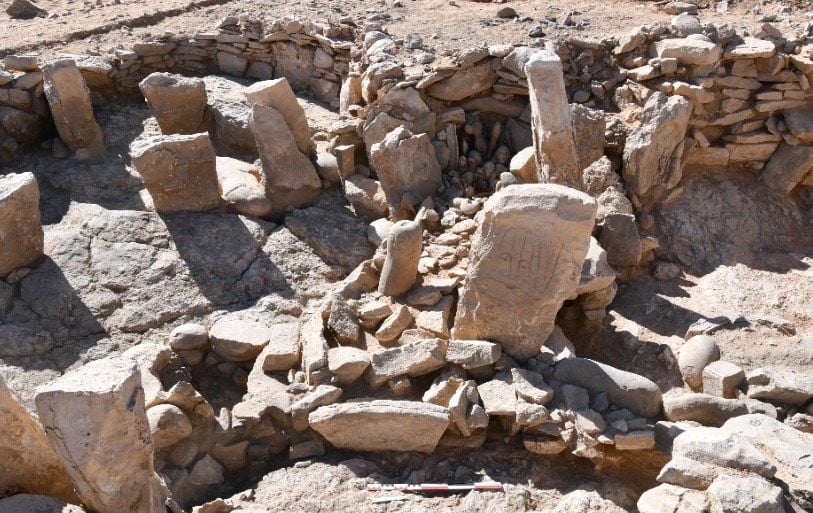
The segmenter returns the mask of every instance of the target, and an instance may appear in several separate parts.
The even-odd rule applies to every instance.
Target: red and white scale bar
[[[443,492],[472,490],[485,491],[502,491],[503,487],[502,483],[496,482],[482,482],[471,484],[435,484],[431,483],[423,484],[392,484],[388,485],[382,484],[370,484],[366,487],[368,491],[401,491],[424,492]]]

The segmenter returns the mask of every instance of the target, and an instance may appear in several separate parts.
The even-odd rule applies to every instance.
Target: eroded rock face
[[[65,466],[83,503],[99,513],[119,513],[126,510],[135,513],[164,513],[164,499],[167,492],[160,483],[153,467],[153,445],[145,410],[144,395],[139,372],[135,364],[127,359],[108,358],[91,362],[78,370],[67,374],[39,391],[35,399],[38,413],[49,440]]]
[[[682,176],[682,166],[683,142],[692,108],[691,102],[685,98],[677,95],[668,97],[660,93],[655,93],[646,101],[641,122],[628,137],[624,152],[624,163],[623,176],[626,182],[639,197],[656,196],[674,187]]]
[[[533,55],[525,66],[525,72],[528,78],[532,116],[532,126],[537,170],[541,182],[550,182],[581,189],[581,170],[573,136],[573,125],[565,87],[561,61],[555,53],[549,50],[541,50]]]
[[[249,126],[254,136],[266,176],[266,193],[272,204],[272,215],[279,215],[290,209],[302,207],[314,201],[321,191],[321,182],[315,168],[308,158],[299,149],[295,138],[282,114],[273,108],[260,104],[254,104],[249,121]]]
[[[39,201],[40,197],[38,184],[33,174],[28,172],[19,174],[11,174],[0,177],[0,277],[3,277],[16,268],[31,264],[38,260],[43,253],[44,236],[40,218]]]
[[[453,338],[489,340],[500,343],[504,352],[516,358],[527,358],[536,354],[553,328],[556,315],[563,302],[574,294],[579,284],[581,270],[590,242],[596,208],[596,202],[585,194],[560,185],[546,184],[527,184],[507,187],[489,198],[483,209],[483,218],[473,237],[468,276],[461,293],[453,331]]]
[[[215,152],[207,133],[190,135],[176,135],[151,137],[134,141],[130,149],[133,165],[141,176],[145,186],[152,197],[156,212],[167,213],[186,211],[199,212],[216,208],[220,205],[221,195],[217,174]]]
[[[310,134],[310,129],[307,118],[303,109],[299,103],[287,79],[283,77],[278,79],[256,82],[245,89],[246,98],[251,105],[260,104],[272,108],[281,114],[294,137],[298,150],[307,156],[311,153]]]
[[[428,453],[433,451],[449,423],[449,414],[446,408],[432,404],[408,401],[377,400],[368,402],[346,403],[336,404],[319,408],[309,415],[310,426],[337,448],[341,448],[362,451],[412,451]]]
[[[58,132],[65,145],[73,152],[83,151],[86,157],[95,156],[104,150],[103,134],[93,115],[93,108],[88,88],[74,60],[70,59],[63,59],[48,64],[42,67],[44,91]]]
[[[185,77],[168,73],[151,73],[139,83],[139,87],[159,125],[163,134],[193,134],[201,132],[207,101],[205,84],[202,79]]]
[[[12,390],[7,387],[4,380],[0,376],[0,456],[0,494],[13,490],[21,490],[31,493],[48,495],[69,501],[76,501],[77,497],[73,491],[73,485],[64,467],[46,438],[44,430],[31,414],[20,402]]]
[[[398,127],[388,133],[380,143],[373,144],[371,148],[371,162],[377,172],[389,206],[391,215],[400,219],[407,217],[401,205],[405,195],[410,194],[416,202],[435,194],[442,183],[441,168],[437,160],[428,135],[424,134],[414,135],[406,128]]]

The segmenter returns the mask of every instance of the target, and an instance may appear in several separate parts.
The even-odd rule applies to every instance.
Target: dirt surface
[[[186,34],[211,30],[217,20],[227,15],[243,13],[265,16],[303,15],[315,20],[336,16],[354,16],[359,20],[384,17],[388,28],[394,35],[421,34],[427,47],[439,49],[468,47],[482,41],[490,44],[530,42],[529,29],[548,17],[562,22],[568,13],[577,13],[572,16],[575,25],[544,29],[548,37],[574,35],[600,38],[621,36],[633,27],[646,23],[667,22],[673,17],[660,9],[656,3],[625,0],[616,0],[610,3],[579,0],[517,0],[501,4],[440,0],[405,0],[402,7],[392,7],[390,2],[316,0],[309,2],[293,0],[269,1],[189,0],[100,0],[96,2],[72,0],[44,0],[39,4],[50,13],[48,19],[14,20],[0,12],[0,56],[15,52],[68,53],[106,52],[113,48],[167,33]],[[732,1],[725,13],[712,9],[701,9],[701,22],[729,23],[736,28],[754,29],[764,14],[775,14],[789,2]],[[810,6],[799,5],[795,11],[781,16],[799,22],[808,19]],[[519,17],[514,19],[499,19],[496,12],[505,5],[514,8]]]

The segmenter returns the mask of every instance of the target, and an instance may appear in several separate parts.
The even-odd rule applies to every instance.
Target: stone
[[[12,0],[5,11],[12,19],[22,19],[26,20],[38,17],[46,17],[49,13],[29,0]]]
[[[305,431],[308,427],[308,417],[309,413],[320,407],[329,405],[337,402],[341,397],[343,393],[343,389],[330,385],[318,385],[291,405],[292,427],[298,431]]]
[[[441,368],[446,365],[445,357],[447,345],[446,341],[439,339],[424,339],[374,353],[370,355],[370,383],[375,386],[381,385],[394,378],[401,376],[407,376],[414,377],[421,376]]]
[[[802,182],[805,177],[813,170],[813,145],[790,145],[782,142],[767,162],[761,174],[762,180],[771,188],[784,195],[790,194],[793,189]]]
[[[324,152],[318,152],[315,156],[315,167],[319,176],[323,183],[328,184],[337,184],[341,183],[344,175],[342,174],[337,157],[330,153]]]
[[[639,513],[707,513],[706,502],[706,494],[700,491],[687,489],[682,487],[669,484],[662,484],[643,493],[638,500],[636,505],[638,509]]]
[[[585,358],[568,358],[557,363],[554,373],[557,380],[582,387],[593,393],[606,392],[611,404],[628,409],[638,415],[649,418],[658,416],[661,410],[662,396],[659,387],[653,382],[642,376],[615,368],[611,366]]]
[[[549,513],[623,513],[626,511],[607,498],[603,498],[597,491],[576,490],[563,496]]]
[[[69,150],[75,153],[81,150],[88,156],[96,156],[104,150],[103,134],[93,115],[93,109],[88,88],[74,60],[70,59],[62,59],[51,62],[42,67],[44,93],[52,114],[59,136]]]
[[[813,121],[810,120],[813,115],[813,108],[809,107],[800,107],[802,108],[788,109],[783,112],[784,119],[788,129],[793,136],[801,142],[805,144],[813,144]]]
[[[571,113],[568,104],[561,59],[551,50],[540,50],[532,55],[525,66],[525,72],[528,78],[531,110],[533,143],[535,150],[536,168],[540,181],[559,184],[581,190],[581,170],[575,146]]]
[[[221,196],[226,205],[240,214],[262,217],[269,215],[273,207],[266,194],[262,170],[256,166],[233,158],[217,156],[216,161],[216,172],[221,191]]]
[[[513,417],[516,412],[517,395],[513,383],[511,375],[507,373],[499,373],[493,379],[478,386],[478,392],[482,401],[484,409],[488,415]]]
[[[756,513],[785,513],[782,489],[772,484],[764,478],[757,476],[735,476],[721,475],[716,478],[707,490],[709,513],[739,513],[743,512]]]
[[[605,216],[598,242],[606,250],[608,264],[615,266],[633,266],[638,265],[642,251],[642,244],[634,215],[613,213]]]
[[[573,138],[577,149],[578,167],[580,172],[604,156],[606,123],[603,111],[574,103],[570,105],[571,117],[573,125]]]
[[[344,182],[345,196],[352,206],[357,215],[370,219],[376,219],[384,217],[388,214],[389,208],[384,190],[380,182],[358,174],[354,174],[347,177]]]
[[[44,234],[41,223],[40,212],[40,195],[37,180],[32,172],[16,174],[12,173],[0,176],[0,231],[2,242],[0,246],[0,279],[15,269],[33,264],[42,257],[44,248]]]
[[[176,406],[171,404],[160,404],[147,409],[147,417],[155,449],[161,449],[175,444],[189,437],[192,433],[192,424],[182,410]]]
[[[473,96],[492,87],[497,79],[496,73],[492,67],[490,59],[483,60],[483,62],[469,68],[454,72],[450,77],[430,85],[427,90],[429,95],[440,100],[451,101],[459,101]]]
[[[207,454],[197,462],[194,465],[189,473],[189,481],[193,484],[199,486],[210,486],[224,483],[223,466],[219,463],[211,456]]]
[[[616,273],[608,263],[607,253],[601,246],[595,238],[590,237],[590,245],[581,270],[579,285],[576,291],[576,295],[590,294],[607,288],[611,286],[615,283]]]
[[[712,362],[719,360],[720,356],[720,351],[716,343],[712,337],[705,335],[697,335],[686,341],[680,349],[678,355],[678,366],[684,381],[693,390],[698,391],[702,389],[703,381],[703,369]]]
[[[248,65],[248,60],[238,55],[227,52],[217,52],[216,57],[219,70],[228,75],[239,76],[243,75]]]
[[[813,508],[813,470],[809,463],[813,457],[813,434],[801,432],[775,419],[763,414],[748,414],[728,420],[720,429],[746,439],[753,445],[776,466],[776,478],[787,484],[791,496],[804,508]]]
[[[221,195],[217,174],[215,151],[207,133],[190,135],[177,135],[155,136],[137,139],[130,145],[130,154],[132,162],[152,198],[155,211],[159,213],[171,213],[183,211],[200,212],[216,208],[220,205]]]
[[[452,338],[486,340],[499,343],[505,353],[516,358],[526,358],[536,355],[553,328],[556,315],[564,300],[572,297],[579,283],[580,273],[588,248],[596,210],[596,202],[585,194],[560,185],[548,184],[530,184],[506,187],[487,200],[482,211],[482,219],[473,237],[467,279],[460,293]]]
[[[523,438],[523,444],[526,450],[535,454],[548,455],[558,454],[566,450],[568,447],[565,441],[560,438],[550,439],[551,438],[535,437],[525,434]]]
[[[300,208],[309,204],[317,198],[321,190],[321,182],[315,168],[306,155],[300,151],[295,138],[282,114],[273,108],[258,103],[253,105],[249,121],[249,127],[254,137],[266,177],[266,194],[273,207],[272,215],[277,216],[291,209]]]
[[[262,350],[257,357],[257,361],[261,364],[263,372],[285,372],[292,368],[296,367],[299,363],[301,354],[299,337],[300,333],[300,324],[295,322],[273,324],[268,330],[268,343]]]
[[[671,39],[664,39],[655,43],[653,48],[658,58],[676,58],[679,64],[683,64],[699,66],[713,65],[719,61],[723,53],[722,49],[718,44],[701,39],[691,38],[675,38]]]
[[[777,470],[776,466],[762,453],[747,440],[738,434],[728,433],[723,430],[711,427],[694,427],[687,430],[675,438],[673,443],[672,456],[686,458],[706,464],[726,468],[755,473],[767,478],[773,477]]]
[[[168,73],[155,72],[149,75],[140,82],[139,87],[159,125],[163,134],[195,134],[203,131],[202,126],[207,103],[205,84],[202,79],[185,77]]]
[[[628,137],[624,151],[623,176],[627,185],[639,196],[656,196],[674,187],[683,175],[681,170],[682,162],[683,144],[693,103],[681,96],[667,96],[657,92],[650,96],[645,105],[640,125],[636,127]]]
[[[0,463],[0,494],[12,490],[53,496],[63,500],[74,502],[78,501],[71,480],[58,456],[52,448],[41,425],[0,377],[0,454],[4,455]],[[0,501],[0,511],[3,511],[2,501]],[[9,510],[10,513],[24,510]]]
[[[746,376],[748,387],[747,394],[749,398],[762,400],[775,401],[793,406],[802,406],[813,397],[813,376],[809,373],[804,373],[781,367],[763,367],[750,371]]]
[[[704,425],[719,426],[732,417],[748,413],[748,409],[745,403],[736,399],[726,399],[712,395],[697,393],[686,393],[664,398],[664,409],[666,417],[672,421],[680,421],[685,420],[698,422]]]
[[[423,230],[420,224],[414,221],[401,220],[395,223],[391,229],[387,239],[387,253],[381,273],[378,289],[379,294],[386,296],[398,296],[410,290],[413,286],[417,277],[418,265],[423,246]]]
[[[385,343],[394,341],[398,339],[403,331],[414,321],[413,317],[408,308],[402,305],[398,305],[394,310],[392,314],[385,318],[375,333],[375,337],[380,341]]]
[[[276,79],[257,82],[247,87],[244,93],[250,105],[260,104],[273,109],[279,113],[285,121],[296,142],[297,147],[302,154],[311,155],[311,134],[309,124],[303,108],[299,103],[287,79],[283,77]]]
[[[740,43],[733,44],[726,48],[724,55],[725,60],[749,59],[770,58],[776,53],[776,47],[772,41],[759,39],[752,37],[744,37]]]
[[[734,400],[737,396],[737,388],[745,381],[745,373],[740,367],[730,362],[720,360],[711,363],[704,368],[703,373],[703,393]]]
[[[167,492],[160,482],[153,465],[153,446],[146,414],[140,374],[135,363],[127,359],[107,358],[93,361],[38,390],[35,400],[38,414],[53,448],[59,456],[72,479],[77,493],[87,508],[100,513],[116,513],[124,511],[136,513],[164,513],[164,503]]]
[[[535,150],[532,145],[521,150],[512,157],[509,166],[509,171],[519,179],[523,183],[535,183],[539,181],[536,165],[535,154]]]
[[[328,368],[341,385],[349,385],[356,381],[367,369],[370,365],[370,355],[365,351],[361,349],[353,347],[336,347],[328,350]]]
[[[209,337],[213,351],[226,360],[238,362],[251,361],[255,359],[269,342],[274,333],[271,328],[249,320],[225,318],[216,322],[209,330]]]
[[[417,327],[430,333],[435,336],[445,339],[450,339],[450,322],[452,318],[452,310],[455,304],[455,298],[451,296],[444,296],[437,304],[419,311],[415,317],[415,322]]]
[[[41,495],[31,495],[22,493],[0,499],[0,513],[85,513],[85,509],[80,506],[73,504],[67,504],[52,497]]]
[[[478,340],[450,340],[446,354],[446,360],[451,363],[459,365],[465,369],[471,369],[493,364],[497,362],[501,355],[501,349],[499,345],[488,341]]]
[[[442,173],[428,134],[413,135],[409,130],[403,127],[398,127],[386,134],[382,141],[372,145],[370,151],[371,163],[376,171],[388,203],[391,216],[398,220],[408,217],[401,205],[405,195],[409,194],[418,202],[434,195],[442,184]]]
[[[563,384],[560,389],[561,396],[567,409],[575,411],[587,409],[590,404],[590,400],[588,392],[585,388],[568,384]]]
[[[546,384],[542,375],[529,369],[512,368],[511,373],[512,383],[518,398],[533,404],[546,405],[554,398],[554,392],[552,388]]]
[[[209,346],[209,340],[208,331],[205,326],[194,323],[187,323],[179,326],[173,329],[168,338],[167,342],[174,352],[193,350],[206,350]]]
[[[717,475],[721,473],[721,468],[710,464],[704,463],[688,458],[681,456],[675,456],[662,468],[657,477],[658,482],[671,484],[687,488],[700,489],[704,489],[708,487]]]
[[[627,433],[619,433],[613,436],[613,440],[616,450],[651,450],[655,448],[655,434],[654,430],[641,430],[639,431],[631,431]]]
[[[432,404],[410,401],[373,400],[375,401],[336,404],[319,408],[309,415],[309,423],[312,428],[334,446],[338,448],[362,451],[413,451],[427,453],[432,452],[449,424],[449,414],[446,408]]]

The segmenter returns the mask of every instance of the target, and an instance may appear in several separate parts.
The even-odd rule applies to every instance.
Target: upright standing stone
[[[317,199],[321,189],[321,182],[314,166],[304,153],[299,150],[294,136],[281,113],[275,109],[261,104],[254,104],[249,120],[249,127],[254,137],[266,177],[266,191],[272,205],[272,215],[279,215],[289,209],[302,207]]]
[[[245,95],[250,105],[259,104],[272,108],[281,114],[294,137],[297,147],[303,154],[307,155],[311,154],[310,129],[304,110],[299,103],[287,79],[283,77],[278,79],[256,82],[245,89]]]
[[[200,132],[207,104],[207,97],[204,80],[197,78],[189,78],[168,73],[157,72],[149,75],[139,83],[139,87],[159,125],[163,134],[192,134]]]
[[[48,64],[42,67],[44,92],[60,137],[68,148],[73,152],[84,150],[87,156],[93,156],[103,151],[103,134],[93,115],[93,109],[89,90],[74,60],[70,59],[63,59]]]
[[[460,295],[452,338],[488,340],[500,343],[504,351],[513,357],[527,358],[536,354],[553,329],[556,315],[563,302],[574,295],[579,283],[581,268],[588,250],[597,207],[595,200],[583,193],[560,185],[548,184],[512,185],[496,193],[484,204],[482,221],[473,237],[467,280]]]
[[[99,513],[165,513],[164,502],[166,492],[155,473],[153,461],[153,445],[145,410],[144,395],[139,371],[135,363],[127,359],[109,358],[92,362],[40,389],[35,399],[38,413],[49,440],[72,478],[79,496],[90,509]]]
[[[37,181],[31,172],[17,174],[10,174],[0,177],[0,277],[3,277],[16,268],[31,264],[43,255],[44,236],[41,224],[39,208],[39,191]]]
[[[179,135],[159,136],[136,140],[131,144],[130,151],[132,161],[144,184],[152,197],[156,212],[167,213],[182,211],[205,211],[219,207],[221,195],[216,168],[216,155],[207,133],[191,135]]]
[[[541,50],[533,54],[525,66],[525,72],[528,78],[532,119],[532,132],[536,158],[536,163],[540,181],[560,184],[579,189],[581,188],[581,171],[575,146],[572,120],[565,87],[561,59],[551,50]]]
[[[410,290],[414,284],[417,276],[418,265],[423,247],[422,242],[423,229],[418,222],[403,220],[394,224],[387,238],[387,253],[382,271],[378,289],[380,294],[388,296],[397,296]]]
[[[70,478],[58,457],[49,444],[44,431],[39,424],[0,377],[0,496],[9,491],[24,491],[29,493],[53,496],[71,502],[77,501]]]
[[[418,202],[436,193],[438,188],[442,185],[442,171],[430,141],[430,137],[426,134],[413,135],[408,129],[399,126],[388,133],[380,143],[373,144],[371,148],[371,163],[377,172],[393,217],[398,218],[406,217],[402,204],[405,194],[409,193]]]

